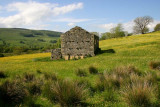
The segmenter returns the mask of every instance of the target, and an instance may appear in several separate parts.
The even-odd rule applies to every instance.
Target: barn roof
[[[85,32],[91,34],[91,33],[82,28],[78,26],[74,26],[76,27],[72,28],[68,31],[62,34],[62,35],[66,36],[64,35],[70,33],[75,32],[73,33],[77,32],[77,33],[81,32]],[[91,35],[96,35],[94,36],[99,37],[97,35],[93,34]]]
[[[83,32],[90,33],[84,29],[80,28],[82,27],[76,26],[73,28],[72,28],[68,31],[63,34],[74,32]]]

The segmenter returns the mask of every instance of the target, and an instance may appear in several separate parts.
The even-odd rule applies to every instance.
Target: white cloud
[[[134,22],[132,21],[128,21],[130,22],[122,23],[124,30],[124,31],[133,32],[133,30]],[[106,32],[110,31],[110,29],[114,27],[119,23],[111,23],[107,24],[102,24],[97,27],[99,27],[105,30]],[[153,31],[154,27],[159,23],[160,23],[160,21],[155,20],[154,22],[148,25],[148,28],[151,30],[149,31]]]
[[[132,29],[134,25],[134,22],[132,21],[124,23],[122,23],[122,24],[125,31],[132,32]],[[112,30],[112,28],[117,26],[118,23],[111,23],[107,24],[103,24],[98,27],[100,27],[106,30],[106,32],[110,31],[111,28]]]
[[[160,23],[160,21],[156,20],[154,20],[154,22],[148,25],[148,28],[152,31],[153,31],[155,26],[159,23]]]
[[[59,6],[58,4],[46,3],[41,3],[33,1],[28,1],[30,2],[17,2],[7,5],[6,10],[7,13],[11,12],[11,11],[16,13],[16,14],[8,16],[9,17],[0,17],[0,27],[19,27],[30,26],[38,24],[40,25],[45,22],[50,21],[57,16],[60,15],[66,14],[66,13],[74,11],[74,10],[83,8],[83,3],[77,3],[71,4],[64,6]]]
[[[71,27],[76,25],[74,24],[76,23],[68,23],[67,25]]]
[[[130,33],[133,32],[133,28],[134,24],[133,20],[125,23],[122,23],[123,25],[124,30],[130,32]]]
[[[83,3],[79,3],[75,4],[71,4],[66,6],[61,7],[57,7],[53,9],[53,11],[54,15],[58,15],[63,14],[70,12],[74,10],[83,8]]]
[[[108,23],[110,24],[105,24],[99,25],[99,27],[106,30],[107,32],[111,30],[110,29],[116,26],[118,24],[112,23]]]

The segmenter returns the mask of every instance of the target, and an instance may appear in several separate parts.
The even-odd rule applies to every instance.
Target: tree
[[[106,40],[107,39],[112,38],[111,35],[111,33],[109,32],[105,32],[107,33],[103,33],[100,39],[101,40]]]
[[[91,34],[93,34],[97,36],[99,36],[99,33],[97,32],[91,32]]]
[[[156,25],[154,29],[154,31],[160,31],[160,23]]]
[[[113,38],[120,37],[124,37],[125,35],[125,31],[124,33],[122,24],[118,24],[118,25],[110,30],[112,37]]]
[[[57,48],[61,48],[61,38],[59,38],[56,43]]]
[[[107,38],[108,37],[104,34],[106,33],[103,33],[100,39],[101,40],[106,40]]]
[[[134,27],[133,29],[135,34],[140,34],[138,33],[144,34],[149,32],[149,28],[148,27],[144,28],[143,33],[142,32],[138,27]]]
[[[152,21],[153,23],[153,18],[149,16],[146,16],[142,17],[137,17],[134,21],[135,25],[133,29],[134,31],[134,33],[139,34],[137,33],[145,34],[147,30],[149,31],[148,27],[147,29],[147,25],[149,25]]]
[[[111,38],[124,37],[126,34],[126,32],[123,31],[123,27],[122,24],[118,24],[118,25],[110,30],[110,32],[103,33],[100,39],[101,40],[110,39]],[[127,34],[128,34],[129,33],[127,33]]]

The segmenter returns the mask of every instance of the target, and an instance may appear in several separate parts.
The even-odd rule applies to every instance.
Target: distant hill
[[[34,30],[19,28],[0,28],[0,45],[4,43],[8,45],[9,46],[41,46],[50,45],[56,42],[56,40],[60,37],[61,33],[61,32],[52,31],[44,30]]]

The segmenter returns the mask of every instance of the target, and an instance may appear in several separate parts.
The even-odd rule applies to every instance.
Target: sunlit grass
[[[55,73],[60,78],[69,78],[74,80],[78,80],[82,78],[84,78],[88,80],[94,86],[97,80],[99,74],[100,74],[105,71],[109,71],[119,66],[130,65],[132,65],[136,67],[140,72],[153,71],[155,71],[149,68],[149,62],[154,61],[160,61],[160,32],[154,32],[156,33],[151,33],[143,35],[137,35],[128,37],[118,38],[100,41],[100,48],[103,50],[113,49],[116,53],[109,53],[105,52],[94,57],[89,57],[84,59],[76,60],[71,60],[67,61],[63,60],[51,61],[50,58],[50,53],[44,53],[30,54],[15,56],[6,57],[0,58],[0,71],[2,71],[9,77],[2,79],[0,79],[0,84],[9,79],[14,79],[16,75],[22,75],[27,72],[27,73],[31,73],[35,74],[36,77],[41,75],[36,72],[39,71],[43,74],[48,73],[48,74]],[[89,74],[85,77],[79,77],[76,75],[76,71],[78,68],[82,69],[87,72],[88,72],[90,66],[94,66],[98,71],[98,74],[95,75]],[[91,103],[94,103],[99,102],[96,104],[98,104],[104,101],[102,97],[100,96],[104,93],[95,93],[95,95],[91,98],[86,100]],[[41,102],[42,97],[36,102]]]

